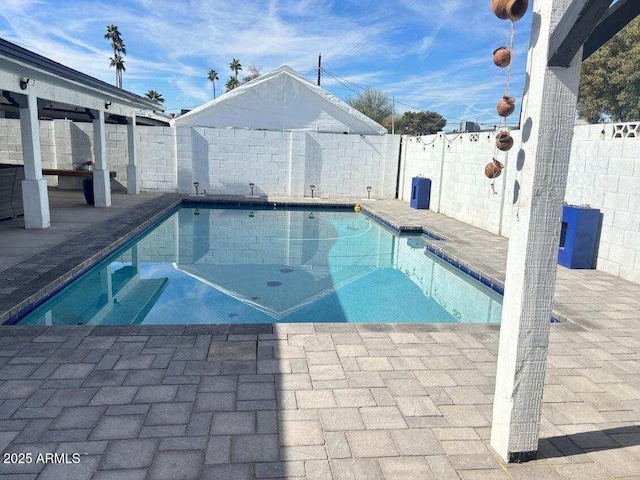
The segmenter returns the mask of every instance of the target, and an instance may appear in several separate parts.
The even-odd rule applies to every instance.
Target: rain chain
[[[514,48],[514,42],[515,22],[521,19],[527,11],[528,5],[528,0],[491,0],[491,9],[497,17],[511,22],[507,45],[496,49],[493,54],[494,64],[501,68],[507,68],[507,79],[504,93],[496,108],[497,112],[503,119],[496,133],[496,139],[492,161],[485,166],[485,176],[492,180],[500,176],[504,165],[497,159],[498,151],[507,152],[513,147],[514,141],[507,126],[506,118],[512,114],[515,110],[516,99],[509,94],[511,75],[511,64]],[[495,181],[491,181],[491,189],[493,194],[497,194],[495,187]]]

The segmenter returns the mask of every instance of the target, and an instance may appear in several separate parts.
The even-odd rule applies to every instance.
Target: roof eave
[[[22,69],[29,69],[42,75],[56,78],[75,87],[80,87],[130,107],[156,111],[165,111],[164,106],[149,99],[111,85],[96,78],[75,70],[0,38],[0,58],[14,64]]]

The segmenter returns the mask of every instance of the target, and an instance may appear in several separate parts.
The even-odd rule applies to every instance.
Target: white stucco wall
[[[511,131],[515,141],[514,147],[508,154],[494,150],[494,136],[492,132],[466,133],[458,136],[450,134],[443,138],[440,134],[421,137],[419,143],[415,137],[404,137],[401,168],[400,199],[409,202],[412,177],[421,175],[432,179],[431,209],[464,222],[504,236],[509,236],[509,226],[511,221],[514,184],[520,174],[518,168],[518,155],[521,131]],[[587,204],[602,211],[603,221],[597,263],[598,269],[640,284],[640,127],[638,123],[575,126],[565,201],[577,205]],[[496,155],[507,167],[495,182],[495,194],[490,190],[491,181],[484,176],[484,166]],[[603,128],[605,139],[601,139]]]

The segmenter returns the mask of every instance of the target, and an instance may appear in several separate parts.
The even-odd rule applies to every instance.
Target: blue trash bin
[[[430,201],[431,180],[429,178],[417,177],[413,177],[412,180],[410,204],[411,208],[418,209],[429,209]]]
[[[600,209],[585,208],[577,206],[565,205],[563,209],[562,228],[561,232],[558,259],[559,264],[571,269],[590,269],[594,268],[595,253],[600,223]]]

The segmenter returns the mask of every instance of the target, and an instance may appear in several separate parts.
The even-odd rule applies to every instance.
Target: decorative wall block
[[[640,122],[635,123],[613,124],[613,131],[612,138],[636,138],[640,137]]]

